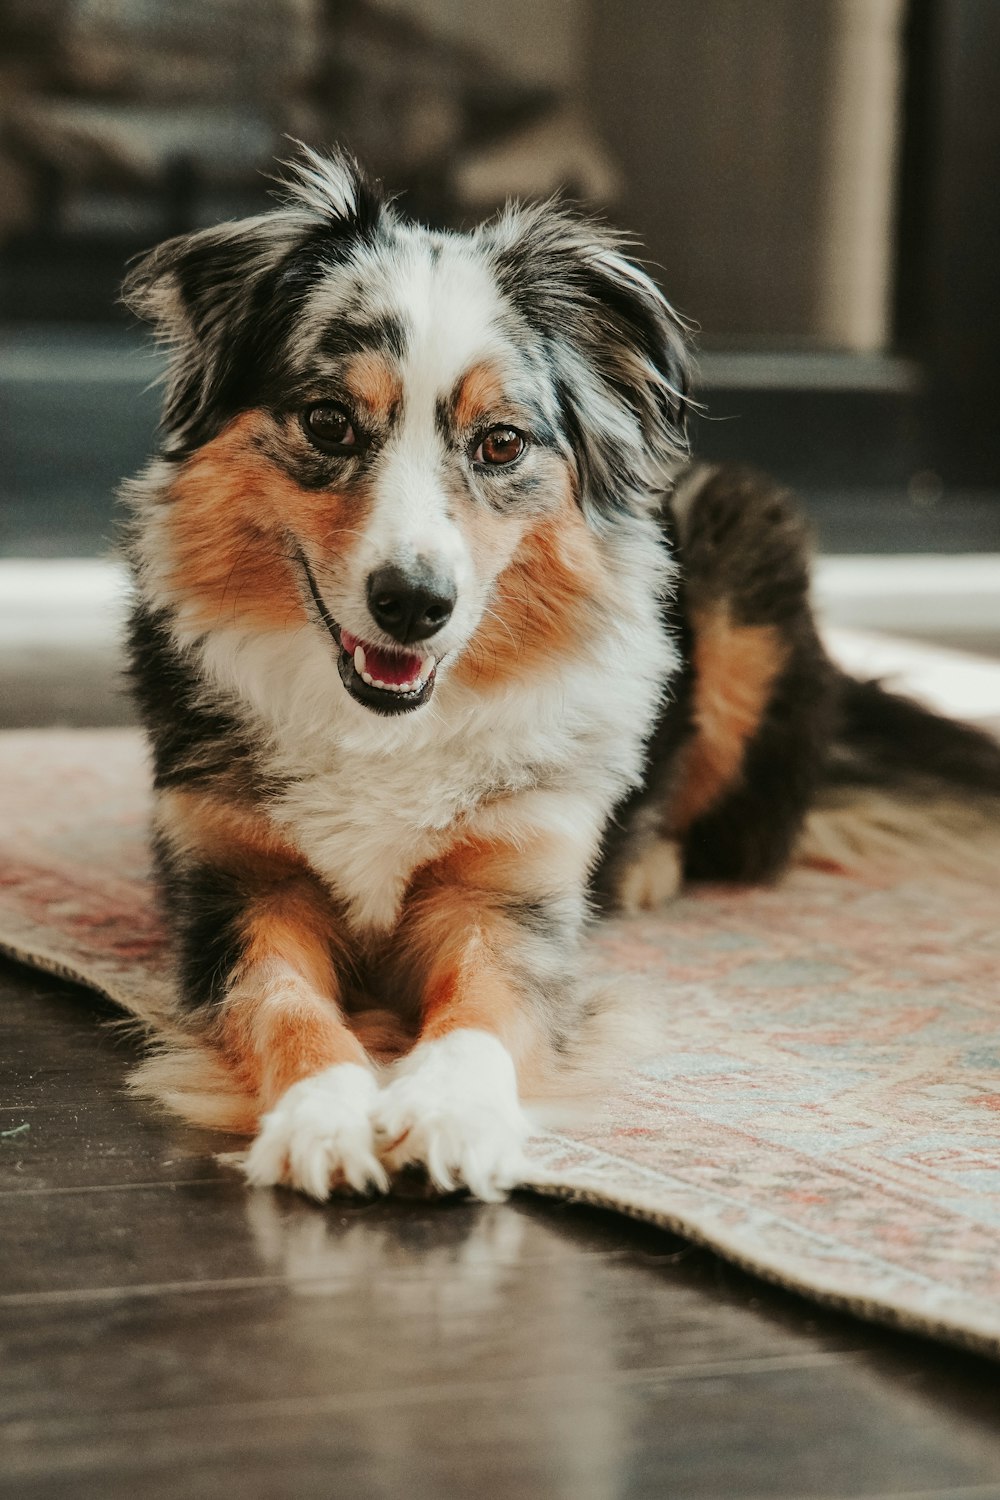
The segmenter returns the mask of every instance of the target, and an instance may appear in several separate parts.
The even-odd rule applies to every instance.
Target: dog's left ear
[[[580,472],[580,497],[584,510],[597,522],[616,513],[648,510],[671,485],[673,475],[688,456],[687,423],[689,409],[690,367],[685,326],[650,276],[623,253],[623,239],[604,226],[576,216],[556,204],[533,208],[512,208],[491,228],[501,285],[518,310],[546,337],[566,426],[570,431]]]

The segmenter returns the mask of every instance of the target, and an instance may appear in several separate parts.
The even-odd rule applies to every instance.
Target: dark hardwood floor
[[[0,1016],[3,1034],[0,1134],[0,1491],[19,1500],[105,1500],[114,1496],[307,1500],[316,1497],[537,1497],[541,1500],[683,1500],[687,1497],[922,1497],[1000,1497],[1000,1370],[988,1362],[839,1317],[767,1287],[665,1234],[580,1207],[521,1196],[502,1206],[428,1200],[416,1184],[405,1198],[317,1206],[286,1192],[251,1192],[212,1154],[235,1143],[167,1122],[121,1091],[134,1045],[106,1025],[114,1013],[74,987],[0,963]]]

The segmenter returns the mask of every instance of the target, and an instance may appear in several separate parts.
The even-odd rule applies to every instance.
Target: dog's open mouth
[[[338,669],[344,686],[357,701],[379,713],[396,714],[415,709],[428,701],[434,688],[437,659],[431,654],[423,654],[373,644],[362,640],[339,626],[328,610],[304,554],[299,549],[299,558],[316,610],[338,650]]]
[[[345,686],[356,700],[383,713],[398,713],[417,707],[426,702],[433,690],[436,666],[436,658],[370,644],[359,639],[342,627],[339,632],[340,652],[338,662],[341,678]]]

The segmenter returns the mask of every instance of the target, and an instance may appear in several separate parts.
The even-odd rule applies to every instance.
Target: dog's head
[[[685,451],[686,360],[679,322],[649,276],[623,256],[617,236],[556,206],[513,208],[469,235],[433,233],[403,220],[347,158],[306,154],[290,184],[287,205],[269,214],[171,240],[144,258],[125,283],[126,303],[154,323],[171,348],[164,422],[170,481],[156,496],[159,572],[206,629],[228,620],[273,629],[299,624],[305,613],[332,637],[343,685],[355,701],[382,714],[413,710],[431,698],[439,668],[496,674],[583,625],[584,599],[593,600],[602,537],[652,509]]]

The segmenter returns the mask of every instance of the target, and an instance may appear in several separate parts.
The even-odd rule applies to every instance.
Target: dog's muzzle
[[[425,581],[413,587],[400,585],[401,569],[382,569],[373,574],[368,583],[369,605],[376,622],[381,625],[376,603],[397,628],[382,627],[402,641],[399,649],[365,641],[340,626],[329,612],[304,553],[298,548],[299,561],[318,616],[337,648],[337,665],[343,685],[355,700],[376,712],[389,715],[410,711],[427,703],[434,689],[438,658],[429,650],[406,651],[402,645],[427,638],[442,628],[451,614],[455,599]],[[390,580],[380,576],[392,573]]]

